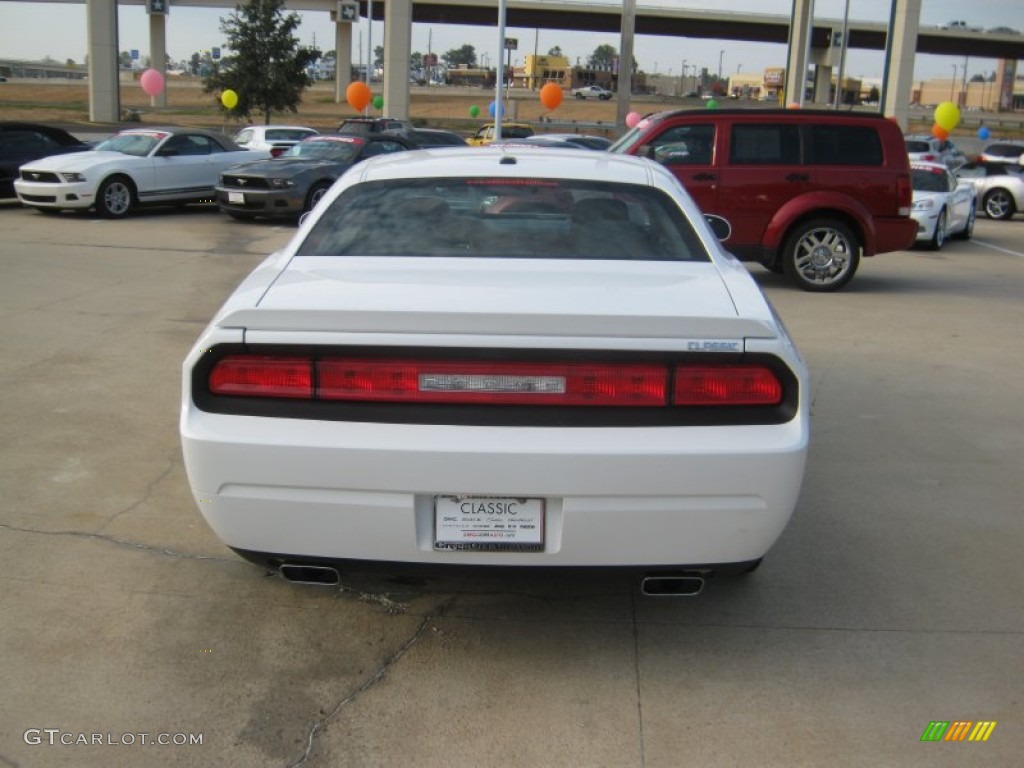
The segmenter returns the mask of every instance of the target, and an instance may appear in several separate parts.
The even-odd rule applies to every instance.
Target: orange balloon
[[[950,132],[941,126],[936,123],[931,127],[931,133],[933,136],[941,141],[944,141],[949,138]]]
[[[555,83],[547,83],[540,89],[539,96],[541,102],[548,110],[553,110],[561,104],[563,99],[563,91],[561,87]]]
[[[346,90],[346,101],[357,111],[362,111],[369,105],[372,99],[372,93],[370,89],[364,82],[358,81],[351,83]]]

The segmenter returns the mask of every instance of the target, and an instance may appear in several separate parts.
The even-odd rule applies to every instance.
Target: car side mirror
[[[721,243],[728,240],[731,235],[732,230],[731,225],[727,219],[716,215],[709,214],[705,214],[705,219],[711,228],[712,232]]]

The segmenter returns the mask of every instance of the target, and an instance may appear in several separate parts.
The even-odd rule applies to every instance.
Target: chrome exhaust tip
[[[282,577],[289,582],[325,586],[333,586],[340,584],[340,574],[335,568],[315,565],[293,564],[284,564],[279,567],[279,571]]]
[[[681,575],[661,575],[644,577],[641,582],[641,591],[644,595],[662,597],[696,596],[702,591],[705,581],[704,576],[691,574]]]

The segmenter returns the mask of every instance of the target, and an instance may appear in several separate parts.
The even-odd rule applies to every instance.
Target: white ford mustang
[[[647,159],[521,147],[416,151],[368,161],[342,176],[285,249],[270,256],[241,284],[207,327],[184,362],[180,427],[188,478],[200,510],[219,537],[246,558],[277,567],[291,580],[335,581],[337,561],[492,566],[633,566],[651,575],[650,591],[695,591],[708,571],[749,569],[769,550],[791,516],[801,485],[808,440],[808,392],[806,367],[779,320],[743,266],[723,251],[693,201],[669,173]]]
[[[44,158],[22,165],[13,186],[22,204],[46,211],[95,208],[100,215],[109,218],[122,218],[138,205],[201,202],[215,202],[214,189],[220,174],[226,168],[250,160],[270,158],[269,150],[246,151],[222,135],[200,129],[184,128],[140,129],[124,130],[98,145],[95,150]]]

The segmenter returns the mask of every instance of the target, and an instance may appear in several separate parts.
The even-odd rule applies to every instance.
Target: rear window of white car
[[[710,261],[710,257],[685,214],[670,196],[654,188],[632,185],[552,179],[451,178],[362,183],[349,188],[325,211],[298,249],[299,256],[336,256],[447,257],[667,261]]]

